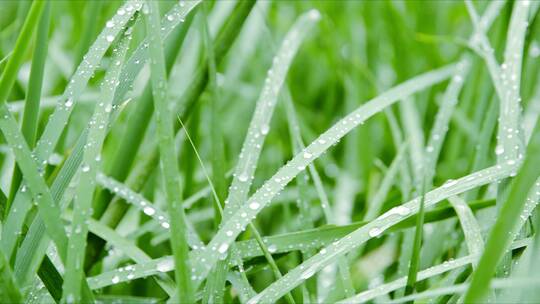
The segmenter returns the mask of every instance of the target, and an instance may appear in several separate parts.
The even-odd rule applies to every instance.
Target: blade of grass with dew
[[[520,93],[522,64],[525,36],[527,30],[528,22],[527,21],[530,3],[527,1],[514,3],[508,31],[506,44],[504,54],[504,61],[501,65],[501,83],[503,91],[499,111],[496,155],[497,153],[497,162],[516,162],[521,163],[523,160],[525,143],[524,142],[525,137],[524,132],[520,123],[521,113],[521,98]],[[497,188],[497,206],[500,208],[506,199],[510,180],[501,181]],[[511,266],[510,257],[506,256],[498,272],[505,273]]]
[[[255,297],[250,300],[253,304],[260,301],[265,302],[271,302],[278,299],[286,292],[314,274],[327,265],[334,259],[352,250],[368,240],[379,236],[381,232],[387,229],[393,225],[418,212],[421,198],[418,197],[402,205],[410,211],[408,216],[401,216],[398,210],[392,209],[366,225],[358,229],[336,242],[324,248],[324,253],[320,253],[316,255],[287,273],[282,279],[275,282],[269,286]],[[505,178],[516,168],[508,164],[494,166],[468,175],[456,180],[449,182],[438,188],[426,193],[424,197],[424,203],[426,208],[436,205],[440,201],[449,197],[469,190],[473,188]]]
[[[283,167],[252,196],[246,204],[250,208],[244,208],[238,211],[226,222],[222,226],[210,244],[217,247],[231,243],[240,232],[242,228],[246,226],[257,213],[264,208],[279,191],[310,163],[362,122],[403,97],[448,78],[452,73],[455,66],[451,65],[421,75],[391,89],[366,103],[338,122],[305,149],[303,153],[297,155]],[[205,277],[209,268],[217,261],[218,255],[212,252],[207,252],[207,264],[197,270]],[[234,233],[225,233],[229,231]]]
[[[50,13],[50,2],[46,2],[37,28],[36,41],[35,43],[30,76],[23,114],[21,130],[30,148],[33,148],[35,142],[40,104],[40,99],[42,87],[45,62],[47,54]],[[5,211],[9,211],[10,205],[20,185],[21,177],[21,172],[15,166],[11,183],[8,204]]]
[[[498,162],[522,160],[524,150],[524,136],[519,123],[521,113],[520,104],[521,99],[519,94],[524,42],[527,25],[528,10],[530,3],[526,1],[514,3],[514,7],[508,32],[507,39],[507,44],[505,48],[504,62],[501,66],[501,79],[504,90],[499,112],[498,147],[502,147],[503,151],[498,153]],[[501,187],[506,188],[502,184]]]
[[[52,150],[56,144],[72,109],[75,100],[80,96],[92,74],[99,65],[101,59],[112,42],[112,40],[123,28],[140,6],[140,2],[136,1],[129,1],[119,9],[116,15],[110,20],[113,26],[105,28],[90,49],[85,58],[69,82],[67,87],[57,107],[51,117],[47,125],[51,136],[43,134],[38,142],[34,155],[40,168],[44,167],[43,160],[47,160]],[[17,205],[18,212],[10,213],[6,221],[6,228],[2,233],[2,243],[5,249],[6,255],[11,256],[15,248],[15,244],[22,229],[24,219],[31,206],[31,199],[29,194],[21,188],[18,192],[14,199],[13,205]]]
[[[366,222],[359,222],[346,226],[313,228],[312,230],[295,232],[272,236],[263,238],[263,243],[272,245],[276,248],[274,254],[284,253],[296,250],[317,249],[336,241],[359,228],[367,224]],[[99,282],[99,286],[94,283],[89,283],[94,288],[101,288],[112,284],[111,277],[120,276],[120,282],[122,282],[158,273],[155,267],[156,264],[163,263],[169,263],[169,267],[167,271],[173,271],[172,256],[166,256],[144,263],[134,265],[135,269],[133,276],[128,276],[124,273],[124,269],[120,269],[114,270],[106,274],[93,277],[88,281],[95,282]],[[234,256],[237,252],[240,257],[247,260],[264,255],[259,245],[255,239],[248,240],[237,242],[235,247],[231,249]],[[453,207],[445,207],[443,208],[437,208],[432,211],[426,213],[426,222],[436,221],[445,219],[455,215]],[[395,232],[401,229],[413,227],[415,224],[415,218],[413,216],[383,231],[382,234]],[[494,200],[485,205],[484,201],[471,206],[473,209],[486,207],[494,205]],[[199,260],[200,254],[190,252],[192,260]],[[230,265],[231,267],[235,265],[236,261],[231,260]],[[96,226],[96,232],[101,234]],[[89,227],[93,229],[94,225]]]
[[[520,227],[518,226],[520,217],[527,204],[527,196],[530,190],[535,184],[538,174],[535,165],[540,159],[540,125],[537,125],[530,141],[527,147],[526,156],[522,167],[510,187],[508,196],[501,208],[499,213],[503,215],[498,217],[490,233],[484,252],[476,270],[473,274],[472,280],[464,299],[465,302],[477,302],[482,301],[488,290],[490,281],[498,264],[505,253],[514,234]]]
[[[246,200],[256,166],[264,140],[269,131],[269,125],[279,92],[285,80],[286,74],[301,43],[310,29],[320,17],[318,11],[309,11],[298,18],[283,40],[282,44],[273,60],[272,66],[268,72],[267,79],[259,97],[239,158],[240,160],[235,170],[234,176],[224,210],[225,216],[225,220],[229,219],[234,213],[242,207],[241,203]]]
[[[96,177],[101,158],[101,151],[105,137],[116,86],[119,81],[119,77],[124,60],[131,38],[131,28],[127,28],[117,47],[113,52],[112,63],[101,86],[101,95],[89,123],[89,129],[83,157],[79,182],[73,203],[74,209],[73,219],[71,225],[71,232],[68,245],[69,249],[67,255],[65,277],[63,288],[63,300],[67,302],[81,302],[81,282],[84,277],[84,262],[86,247],[86,241],[88,232],[87,221],[92,215],[92,201],[96,185]]]
[[[274,58],[272,66],[268,72],[266,80],[261,92],[240,153],[239,160],[233,175],[233,180],[229,189],[229,194],[225,202],[224,215],[223,222],[227,221],[241,206],[246,199],[252,182],[254,173],[266,136],[269,131],[269,126],[278,96],[292,61],[302,42],[310,30],[319,18],[319,13],[316,11],[311,11],[300,16],[284,38],[281,46]],[[225,278],[223,271],[228,263],[227,261],[219,262],[214,272],[214,276],[221,276],[221,282],[214,285],[223,285]],[[225,248],[222,253],[226,253],[229,246],[224,247],[219,247],[219,249]],[[278,277],[282,276],[278,272],[274,272]],[[267,255],[270,259],[272,255]],[[288,299],[293,299],[289,295]]]
[[[459,196],[455,196],[448,199],[450,203],[455,210],[460,222],[465,238],[468,250],[470,255],[474,255],[479,256],[482,254],[484,247],[484,242],[481,234],[481,230],[479,225],[472,211],[466,202]],[[476,269],[477,261],[473,265],[473,269]]]
[[[166,71],[162,41],[159,31],[161,27],[159,16],[159,8],[157,3],[152,1],[146,1],[149,11],[145,18],[147,33],[150,45],[151,79],[159,146],[160,154],[160,162],[165,186],[165,190],[171,222],[171,245],[174,257],[176,285],[178,293],[186,303],[190,303],[194,301],[190,268],[190,261],[188,255],[189,250],[187,242],[187,229],[183,207],[178,194],[181,190],[177,159],[175,155],[175,151],[172,116],[170,112],[166,97],[167,92]]]

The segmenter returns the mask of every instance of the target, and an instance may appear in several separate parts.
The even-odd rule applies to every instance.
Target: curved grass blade
[[[451,75],[456,66],[452,65],[423,74],[391,89],[385,93],[369,101],[334,125],[311,144],[301,153],[297,155],[283,167],[252,196],[244,206],[248,207],[240,209],[227,221],[223,225],[216,235],[209,244],[209,248],[216,248],[231,244],[241,231],[271,200],[290,181],[309,164],[349,132],[368,118],[405,96],[412,94],[424,88],[446,79]],[[204,278],[221,254],[214,251],[206,251],[206,265],[194,265],[199,277]]]
[[[149,38],[150,54],[151,81],[157,129],[161,168],[165,186],[165,190],[171,222],[171,244],[176,268],[175,273],[178,294],[187,303],[192,303],[194,299],[191,275],[190,270],[189,249],[187,241],[187,228],[184,210],[180,200],[181,187],[176,154],[173,130],[173,122],[166,96],[167,92],[166,71],[162,40],[160,34],[160,24],[158,3],[153,1],[146,1],[149,11],[145,19],[147,34]]]
[[[267,74],[267,77],[260,95],[241,150],[238,163],[235,169],[224,211],[226,221],[242,207],[242,203],[246,200],[253,178],[253,176],[264,141],[270,129],[270,123],[277,99],[281,88],[293,59],[307,33],[320,17],[319,11],[313,10],[300,16],[284,38],[280,48],[275,56],[271,67]]]
[[[95,107],[94,113],[89,123],[89,129],[83,157],[79,182],[73,204],[75,210],[71,226],[71,234],[69,240],[69,250],[67,254],[65,277],[63,288],[63,299],[67,302],[81,302],[81,282],[84,277],[84,262],[86,247],[86,241],[88,232],[87,221],[92,215],[92,201],[96,185],[96,177],[101,158],[101,151],[106,134],[107,126],[112,108],[112,101],[126,53],[131,39],[131,27],[127,29],[118,46],[113,52],[112,63],[101,86],[101,97]]]
[[[418,212],[420,203],[420,199],[418,197],[402,205],[403,211],[396,209],[392,209],[366,225],[358,229],[336,242],[326,247],[319,253],[289,272],[280,280],[276,281],[256,296],[250,300],[250,303],[267,302],[272,302],[277,300],[286,292],[312,276],[318,271],[330,263],[336,258],[345,254],[372,238],[379,236],[382,232],[395,224],[400,222],[411,215]],[[442,186],[431,191],[426,194],[424,199],[425,207],[430,207],[447,198],[469,190],[473,188],[505,178],[515,169],[515,166],[504,164],[491,167],[485,169],[447,183]]]

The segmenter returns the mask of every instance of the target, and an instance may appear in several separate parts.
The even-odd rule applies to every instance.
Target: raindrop
[[[223,243],[223,245],[222,243],[218,249],[218,252],[222,253],[226,253],[229,247],[230,246],[226,243]]]
[[[65,102],[64,105],[67,107],[71,107],[73,104],[73,100],[72,98],[68,98]]]
[[[253,202],[249,204],[249,208],[253,210],[257,210],[260,206],[260,204],[256,202]]]
[[[262,126],[261,127],[261,134],[266,135],[269,133],[269,127],[268,125],[264,125]]]
[[[149,206],[148,206],[144,208],[143,211],[146,215],[153,216],[151,215],[155,214],[155,209]]]
[[[375,237],[379,236],[382,232],[383,230],[377,227],[373,227],[375,228],[371,228],[368,233],[370,237]]]
[[[238,176],[238,180],[242,182],[246,182],[248,179],[248,178],[247,174],[243,173],[242,173]]]
[[[156,270],[160,272],[167,272],[169,270],[170,266],[168,261],[163,261],[165,262],[158,263],[156,266]]]
[[[396,213],[402,216],[406,216],[406,215],[410,214],[410,209],[408,207],[404,206],[399,206],[394,208],[395,213]]]
[[[455,180],[449,179],[451,180],[447,180],[442,186],[443,188],[447,188],[455,185],[456,183],[457,185],[457,181]]]
[[[118,276],[113,276],[112,279],[112,283],[115,284],[119,283],[120,279]]]
[[[90,171],[90,167],[87,165],[83,165],[81,169],[82,169],[82,172],[88,172]]]

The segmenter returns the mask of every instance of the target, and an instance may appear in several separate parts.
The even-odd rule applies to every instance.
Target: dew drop
[[[274,244],[273,244],[268,247],[268,251],[271,253],[275,253],[277,250],[277,246]]]
[[[379,236],[382,232],[383,230],[377,227],[373,227],[375,228],[371,228],[368,233],[370,237],[375,237]]]
[[[118,276],[113,276],[112,279],[112,283],[115,284],[119,283],[120,279]]]
[[[266,125],[261,126],[260,132],[262,133],[260,134],[267,135],[269,132],[269,126],[265,124]]]
[[[156,270],[160,272],[165,272],[169,271],[171,265],[170,264],[168,261],[163,261],[165,262],[161,262],[156,265]]]
[[[404,206],[398,206],[394,208],[395,213],[396,213],[402,216],[406,216],[406,215],[410,214],[410,209],[408,207]]]
[[[257,210],[260,206],[260,204],[256,202],[253,202],[249,204],[249,208],[253,210]]]
[[[149,206],[148,206],[144,208],[143,211],[146,215],[151,216],[154,214],[155,214],[155,209]]]
[[[505,151],[503,146],[499,145],[497,146],[496,146],[495,150],[495,154],[498,155],[500,155],[504,153],[504,151]]]
[[[71,107],[73,104],[73,100],[72,98],[68,98],[65,102],[64,105],[67,107]]]
[[[223,245],[222,243],[218,249],[218,252],[222,253],[222,254],[227,252],[227,251],[229,247],[230,246],[226,243],[223,243]]]
[[[82,169],[82,172],[88,172],[90,171],[90,167],[87,165],[83,165],[81,169]]]
[[[449,179],[451,180],[447,180],[442,186],[443,188],[447,188],[455,185],[456,183],[457,185],[457,181],[455,180]]]
[[[315,270],[313,269],[309,269],[307,270],[301,274],[301,278],[305,280],[310,278],[311,277],[315,274]]]
[[[114,40],[114,36],[110,35],[108,35],[107,34],[106,39],[108,42],[112,42]]]
[[[243,173],[242,173],[238,176],[238,180],[242,182],[246,182],[248,179],[248,178],[247,174]]]

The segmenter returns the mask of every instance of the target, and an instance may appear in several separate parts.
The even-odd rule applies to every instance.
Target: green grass
[[[388,303],[482,303],[537,302],[539,252],[540,152],[540,84],[539,1],[512,1],[235,1],[7,1],[0,4],[0,60],[0,302],[12,303]]]

